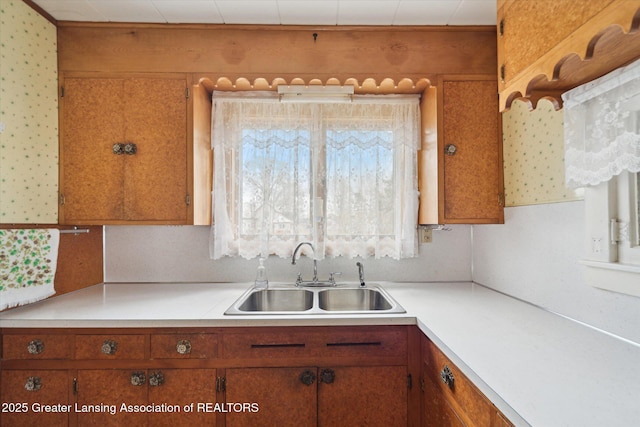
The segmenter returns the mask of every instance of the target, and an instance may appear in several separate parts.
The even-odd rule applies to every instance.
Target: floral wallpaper
[[[564,147],[563,110],[555,111],[552,103],[546,100],[540,100],[535,110],[530,111],[527,103],[519,101],[513,102],[511,109],[503,114],[503,144],[505,199],[505,206],[519,206],[569,201],[582,199],[581,190],[572,190],[565,187],[564,180]]]
[[[58,159],[57,51],[56,27],[20,0],[0,0],[0,223],[57,223]]]

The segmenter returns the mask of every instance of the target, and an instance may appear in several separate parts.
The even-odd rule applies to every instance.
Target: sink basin
[[[348,289],[332,289],[319,292],[319,308],[323,310],[332,311],[350,311],[389,310],[394,307],[389,300],[378,289],[362,288],[352,288]]]
[[[251,312],[274,312],[305,311],[311,309],[313,305],[313,293],[309,291],[300,289],[263,289],[250,292],[237,307],[238,311]]]
[[[343,285],[327,288],[285,286],[281,285],[267,289],[250,288],[230,307],[226,310],[225,315],[285,315],[360,314],[382,314],[405,313],[404,309],[391,298],[380,286],[372,285],[365,287]]]

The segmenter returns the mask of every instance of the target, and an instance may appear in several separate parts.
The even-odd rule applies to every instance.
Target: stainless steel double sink
[[[302,314],[306,315],[319,314],[361,314],[404,313],[405,311],[381,286],[375,285],[358,286],[340,285],[328,288],[317,288],[286,286],[271,287],[267,289],[250,288],[223,314],[228,315],[255,315],[278,314],[283,315]]]

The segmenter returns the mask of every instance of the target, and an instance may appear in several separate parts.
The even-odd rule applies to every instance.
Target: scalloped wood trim
[[[558,110],[562,108],[561,94],[575,87],[595,79],[640,57],[640,8],[637,2],[617,1],[607,7],[594,19],[584,24],[581,28],[532,64],[510,81],[500,91],[500,111],[508,110],[514,100],[522,100],[528,103],[531,109],[535,109],[539,99],[545,98],[550,100]],[[606,28],[602,29],[602,22],[608,22]]]
[[[275,78],[270,82],[264,78],[256,78],[253,82],[243,77],[238,78],[234,81],[227,77],[220,77],[214,81],[208,77],[203,77],[197,82],[211,92],[215,90],[228,91],[247,91],[262,90],[273,91],[277,90],[278,85],[305,85],[310,86],[353,85],[356,94],[420,94],[432,85],[428,78],[422,78],[414,83],[412,79],[407,78],[401,79],[397,84],[392,78],[385,78],[379,84],[374,78],[368,78],[361,82],[354,78],[350,78],[342,81],[336,78],[329,78],[324,82],[319,79],[310,79],[308,82],[301,78],[293,78],[289,81],[283,78]]]

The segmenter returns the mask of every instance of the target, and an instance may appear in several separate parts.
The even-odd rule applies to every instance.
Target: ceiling
[[[496,0],[31,0],[58,21],[132,22],[143,23],[172,23],[292,25],[412,25],[496,25]]]

